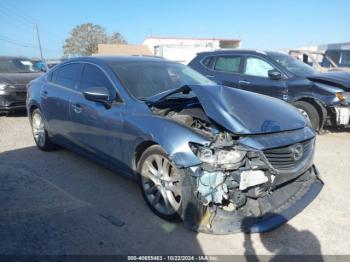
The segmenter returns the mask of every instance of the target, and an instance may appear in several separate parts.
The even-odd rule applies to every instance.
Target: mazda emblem
[[[295,162],[296,161],[297,161],[301,159],[303,155],[303,145],[301,144],[296,144],[292,149],[292,156]]]

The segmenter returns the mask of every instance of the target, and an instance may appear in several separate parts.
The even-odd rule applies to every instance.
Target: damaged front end
[[[199,216],[185,216],[185,224],[192,229],[200,232],[220,234],[226,234],[240,231],[251,232],[262,232],[270,230],[285,222],[298,213],[314,199],[322,187],[322,183],[318,176],[317,168],[312,165],[314,138],[296,144],[262,151],[240,145],[236,141],[225,138],[226,143],[216,141],[206,148],[198,145],[190,145],[194,152],[203,163],[199,166],[190,168],[189,174],[191,175],[194,194],[206,208],[197,221],[191,219]],[[183,199],[183,205],[193,209],[195,205],[187,205]]]
[[[271,126],[284,126],[276,121],[272,125],[260,119],[262,127],[258,128],[256,124],[251,122],[250,129],[242,125],[235,125],[227,121],[233,114],[225,118],[213,117],[219,111],[214,111],[199,99],[195,97],[189,99],[176,99],[157,104],[152,104],[151,109],[154,113],[163,116],[189,128],[207,139],[208,143],[200,144],[188,141],[188,146],[196,157],[200,160],[201,164],[187,167],[177,166],[184,172],[182,184],[182,206],[179,213],[187,227],[195,231],[218,234],[226,234],[240,231],[249,232],[262,232],[270,230],[280,225],[298,213],[312,201],[320,191],[323,184],[313,163],[315,140],[315,133],[307,126],[301,127],[299,122],[292,128],[282,130]],[[239,134],[232,129],[238,126],[237,130],[260,130],[260,133],[253,133]],[[239,123],[247,123],[246,120]]]

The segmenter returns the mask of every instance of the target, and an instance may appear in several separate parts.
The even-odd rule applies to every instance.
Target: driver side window
[[[268,71],[275,69],[272,65],[261,59],[253,57],[248,57],[246,60],[245,71],[244,69],[244,74],[253,76],[264,77],[268,78]]]
[[[113,89],[113,87],[110,81],[109,80],[101,70],[95,66],[88,64],[86,64],[83,70],[83,72],[80,85],[80,91],[82,92],[86,91],[91,88],[102,87],[104,87],[108,89],[110,93]]]

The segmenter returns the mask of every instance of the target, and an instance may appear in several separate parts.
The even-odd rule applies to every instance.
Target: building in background
[[[298,50],[306,50],[311,51],[324,52],[331,49],[333,50],[338,49],[350,50],[350,42],[343,42],[341,43],[335,43],[316,45],[311,46],[296,48],[293,49]]]
[[[98,51],[95,55],[153,55],[150,49],[145,45],[122,44],[121,44],[98,44]]]
[[[241,46],[241,40],[237,39],[206,38],[189,38],[167,37],[147,37],[142,44],[148,46],[151,51],[154,55],[163,57],[167,59],[179,62],[186,64],[192,60],[196,55],[197,53],[201,52],[227,48],[229,49],[238,48]]]

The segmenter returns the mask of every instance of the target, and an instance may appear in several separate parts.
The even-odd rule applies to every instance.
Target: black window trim
[[[50,75],[48,79],[49,83],[59,87],[62,88],[78,93],[79,86],[80,80],[82,74],[82,70],[83,66],[81,65],[81,66],[78,78],[76,83],[75,84],[73,89],[68,87],[64,86],[52,81],[53,73],[61,69],[66,66],[74,64],[80,64],[82,63],[78,62],[74,61],[75,62],[71,62],[63,64],[51,71],[50,70]]]
[[[240,74],[242,71],[242,67],[243,55],[237,54],[221,54],[216,56],[213,62],[212,68],[213,71],[218,72],[230,74]],[[215,68],[218,58],[220,58],[221,57],[239,57],[240,59],[239,69],[238,72],[232,72],[221,70],[216,70]]]
[[[211,71],[212,72],[217,72],[231,74],[235,75],[240,74],[241,74],[242,70],[242,63],[244,55],[245,54],[208,54],[201,59],[200,64],[206,68],[206,69]],[[239,70],[239,72],[231,72],[216,70],[214,69],[216,62],[217,58],[219,57],[223,57],[223,56],[227,57],[228,56],[236,56],[241,57],[240,65]],[[211,60],[210,64],[210,68],[204,65],[202,62],[206,57],[212,57]]]
[[[199,63],[203,66],[208,69],[212,69],[213,65],[213,62],[215,59],[214,55],[207,55],[205,56],[201,59],[200,59]],[[204,60],[208,59],[206,58],[210,58],[210,61],[208,66],[204,64]]]
[[[109,76],[107,72],[100,66],[92,62],[88,61],[81,61],[82,65],[83,65],[82,70],[80,76],[78,87],[79,91],[77,92],[82,93],[80,89],[80,85],[82,80],[83,72],[84,69],[86,64],[89,64],[96,67],[103,73],[110,83],[113,88],[114,88],[115,94],[116,95],[114,99],[113,98],[113,102],[115,102],[120,105],[121,104],[125,104],[123,97],[121,96],[119,91],[118,89],[112,80]],[[111,89],[110,91],[112,91]]]
[[[95,66],[102,71],[102,72],[107,78],[113,87],[115,92],[116,92],[116,96],[114,100],[117,104],[125,104],[124,99],[120,94],[119,90],[118,89],[112,80],[106,72],[102,67],[94,63],[87,61],[71,61],[73,62],[68,62],[60,65],[52,71],[50,70],[49,82],[54,85],[73,91],[77,93],[82,94],[81,90],[80,89],[80,85],[82,78],[83,71],[85,67],[85,64],[89,64]],[[56,71],[65,66],[72,64],[81,64],[80,74],[79,75],[78,80],[76,84],[77,89],[71,89],[67,87],[52,82],[52,74]]]

